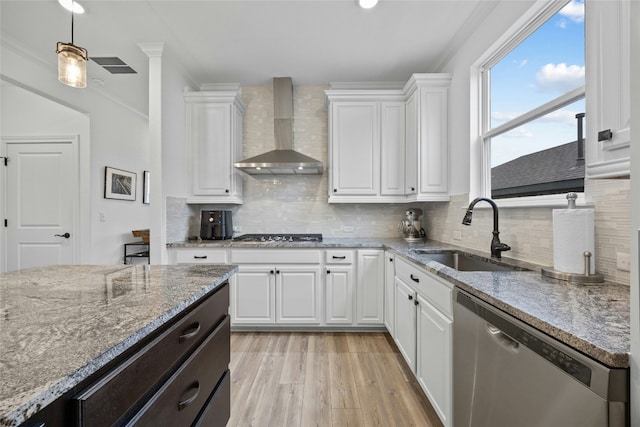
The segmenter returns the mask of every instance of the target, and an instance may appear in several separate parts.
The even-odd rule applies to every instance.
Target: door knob
[[[53,236],[59,237],[70,238],[70,233],[66,232],[63,234],[56,234]]]

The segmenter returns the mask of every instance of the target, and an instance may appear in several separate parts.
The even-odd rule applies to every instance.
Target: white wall
[[[142,170],[148,170],[148,126],[146,116],[128,109],[101,94],[96,88],[76,89],[65,86],[57,81],[57,70],[9,45],[3,41],[1,53],[2,60],[0,72],[3,80],[14,83],[31,92],[83,114],[90,124],[88,138],[80,138],[81,151],[87,148],[91,151],[87,161],[79,166],[86,170],[87,182],[81,182],[84,212],[82,233],[90,236],[90,242],[83,250],[91,253],[90,257],[84,254],[83,262],[102,264],[117,264],[122,262],[122,243],[134,240],[130,230],[149,227],[149,206],[141,204]],[[104,166],[111,166],[138,174],[137,197],[136,202],[104,199]],[[2,105],[3,119],[12,109],[29,111],[29,106],[21,103],[34,97],[19,97],[16,105]],[[29,113],[24,113],[27,120],[21,132],[28,135],[37,127],[28,123]],[[87,130],[80,128],[72,133],[87,135]],[[105,221],[100,221],[100,213],[104,213]],[[60,111],[58,106],[51,111]],[[2,134],[6,133],[3,125]]]

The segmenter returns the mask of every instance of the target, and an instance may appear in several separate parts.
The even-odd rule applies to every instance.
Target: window
[[[585,118],[584,91],[585,62],[584,45],[584,1],[571,0],[567,3],[553,3],[533,16],[518,32],[505,42],[493,48],[479,68],[482,99],[480,135],[483,183],[480,192],[495,199],[561,194],[572,191],[581,193],[584,188],[584,163],[582,133]]]

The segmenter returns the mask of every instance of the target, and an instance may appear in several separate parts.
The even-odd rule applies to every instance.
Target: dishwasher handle
[[[489,335],[494,341],[508,350],[517,353],[520,344],[515,340],[502,331],[498,328],[491,324],[492,323],[486,322],[486,330]]]

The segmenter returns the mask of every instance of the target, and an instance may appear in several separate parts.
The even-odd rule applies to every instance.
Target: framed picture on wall
[[[145,204],[149,204],[150,202],[150,172],[148,171],[143,171],[143,196],[142,203]]]
[[[136,200],[136,179],[137,177],[135,173],[122,170],[106,166],[105,169],[105,177],[104,198],[134,201]]]

